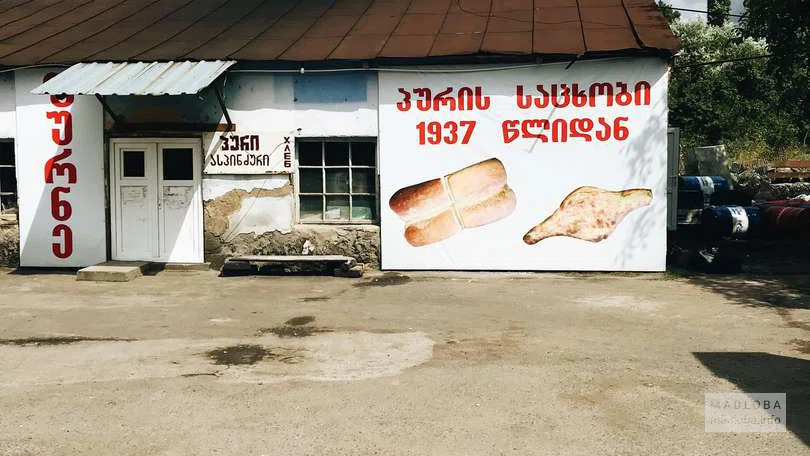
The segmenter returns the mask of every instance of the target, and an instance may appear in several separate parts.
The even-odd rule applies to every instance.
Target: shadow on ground
[[[686,273],[680,277],[691,283],[723,295],[734,303],[748,306],[765,307],[780,309],[810,309],[810,274],[758,274],[720,275]]]
[[[9,270],[8,274],[15,275],[23,275],[27,276],[36,275],[76,275],[80,268],[59,268],[37,267],[20,267]]]
[[[805,445],[810,446],[810,361],[802,359],[757,352],[698,352],[693,355],[715,375],[731,382],[746,393],[786,393],[787,401],[787,429],[798,437]]]

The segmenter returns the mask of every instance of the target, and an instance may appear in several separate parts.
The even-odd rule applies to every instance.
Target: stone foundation
[[[380,260],[380,231],[377,225],[297,225],[288,234],[276,231],[259,234],[239,234],[229,241],[225,241],[220,237],[208,232],[205,237],[206,261],[210,261],[212,266],[219,267],[227,256],[238,255],[295,255],[310,254],[314,255],[333,254],[352,256],[360,263],[364,263],[370,268],[379,268]]]
[[[285,175],[264,176],[208,176],[203,180],[204,208],[204,238],[205,260],[218,268],[228,256],[241,255],[312,255],[335,254],[350,256],[372,268],[378,268],[380,263],[380,228],[375,225],[295,225],[295,192],[289,177]]]
[[[19,263],[19,231],[15,222],[14,224],[0,225],[0,267],[18,267]]]

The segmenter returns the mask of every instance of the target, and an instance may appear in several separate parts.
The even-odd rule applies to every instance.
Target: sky
[[[705,10],[707,9],[707,0],[666,0],[672,7],[677,7],[690,9]],[[681,11],[681,16],[683,20],[703,19],[705,22],[705,14]],[[731,0],[731,13],[736,14],[741,14],[743,10],[742,4],[744,0]]]

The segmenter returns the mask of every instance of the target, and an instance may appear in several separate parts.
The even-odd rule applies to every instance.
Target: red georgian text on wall
[[[74,95],[68,95],[64,96],[50,95],[50,104],[53,109],[46,112],[46,117],[52,122],[53,126],[50,133],[52,142],[58,146],[57,153],[45,162],[44,173],[45,183],[52,185],[50,192],[50,214],[54,221],[52,251],[55,257],[62,259],[69,258],[73,252],[73,233],[69,223],[72,215],[72,207],[69,201],[65,198],[71,191],[70,185],[77,183],[77,173],[76,166],[68,161],[72,154],[71,144],[73,137],[73,124],[71,112],[67,110],[74,102]],[[53,77],[56,73],[47,73],[43,79],[44,83]]]

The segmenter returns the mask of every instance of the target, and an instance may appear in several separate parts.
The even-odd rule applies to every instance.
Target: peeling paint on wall
[[[290,184],[290,179],[288,175],[237,176],[219,175],[217,176],[204,176],[202,183],[203,200],[206,201],[217,198],[232,190],[239,189],[249,192],[255,188],[266,189],[266,190],[280,188]]]
[[[292,206],[292,195],[288,194],[283,197],[250,197],[242,199],[242,205],[239,211],[228,217],[229,229],[222,236],[226,242],[232,240],[237,234],[251,233],[258,234],[275,231],[286,233],[292,230],[292,218],[284,216],[289,214]]]
[[[277,231],[290,232],[293,222],[292,215],[293,187],[288,183],[284,186],[270,189],[254,188],[249,191],[239,188],[233,189],[218,197],[204,202],[204,224],[206,233],[221,237],[226,240],[238,233]],[[244,231],[249,227],[253,228],[249,231]]]

